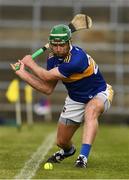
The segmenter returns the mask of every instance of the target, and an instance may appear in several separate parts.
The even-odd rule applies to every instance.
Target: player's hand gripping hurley
[[[84,14],[79,14],[75,15],[73,19],[69,24],[70,25],[68,25],[71,30],[72,33],[82,29],[90,29],[92,25],[92,19],[88,16]],[[34,59],[45,51],[49,48],[49,44],[48,42],[45,46],[39,49],[34,53],[33,52],[32,56],[33,61]],[[18,64],[15,68],[16,71],[20,69],[20,67]]]

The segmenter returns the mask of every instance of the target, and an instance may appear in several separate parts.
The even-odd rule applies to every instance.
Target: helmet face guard
[[[70,40],[71,38],[71,31],[69,27],[65,25],[62,24],[54,26],[50,32],[49,39],[49,43],[52,44],[64,44]]]

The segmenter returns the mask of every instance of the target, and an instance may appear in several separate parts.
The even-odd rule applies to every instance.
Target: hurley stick
[[[71,22],[68,24],[70,25],[68,25],[71,30],[72,34],[73,33],[79,30],[86,29],[90,29],[92,25],[92,21],[91,17],[88,16],[84,14],[78,14],[76,15],[75,15]],[[49,44],[48,42],[45,46],[39,49],[34,53],[32,54],[32,58],[33,60],[38,56],[44,52],[49,48]],[[20,68],[21,67],[17,66],[15,67],[16,71],[20,69]]]

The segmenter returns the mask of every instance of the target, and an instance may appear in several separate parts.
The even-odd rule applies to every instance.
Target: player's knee
[[[94,121],[97,121],[101,113],[102,112],[97,109],[93,107],[93,109],[91,106],[91,109],[85,113],[85,120],[87,124],[91,124],[96,122]]]
[[[85,113],[87,117],[91,117],[91,120],[93,118],[94,120],[94,116],[96,118],[102,113],[104,109],[104,105],[103,102],[96,100],[94,100],[90,102],[86,108],[86,113]]]

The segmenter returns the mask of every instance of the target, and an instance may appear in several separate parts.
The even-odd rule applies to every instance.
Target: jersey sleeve
[[[76,55],[74,55],[72,56],[69,62],[63,62],[58,68],[59,71],[63,76],[68,77],[75,73],[81,73],[89,66],[88,62],[88,58],[86,54],[85,53],[81,54],[83,53]]]

